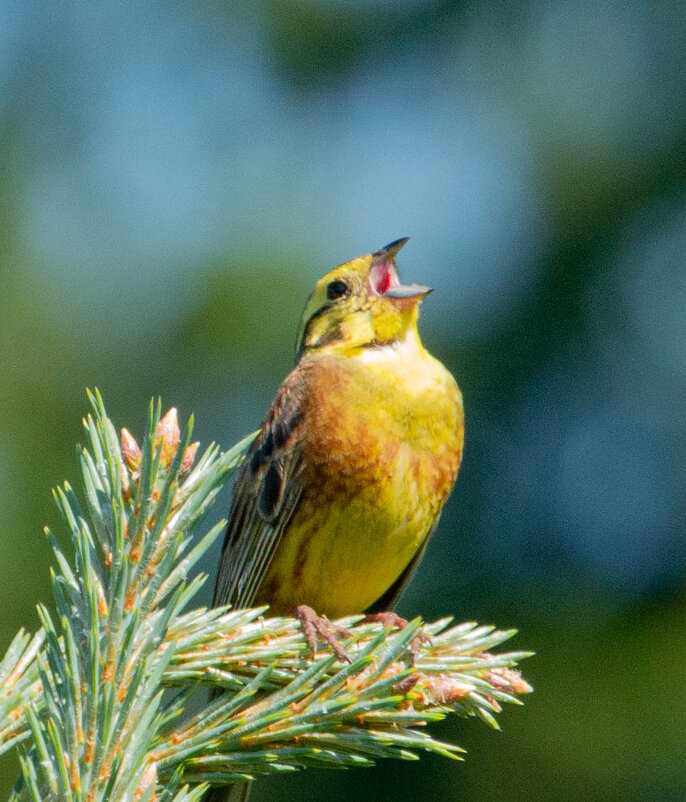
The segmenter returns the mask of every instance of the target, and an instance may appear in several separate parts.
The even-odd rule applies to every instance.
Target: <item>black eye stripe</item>
[[[306,344],[313,345],[309,343],[313,323],[319,318],[335,307],[333,302],[351,294],[352,288],[347,282],[340,279],[336,279],[328,283],[326,290],[327,299],[332,303],[324,303],[310,315],[304,324],[302,334],[296,350],[296,362],[301,358]],[[340,323],[335,323],[331,329],[320,336],[315,347],[327,344],[342,337]],[[308,308],[312,300],[313,293],[308,300]]]
[[[337,279],[329,283],[327,287],[327,298],[330,300],[335,300],[349,294],[349,288],[347,283],[339,279]]]

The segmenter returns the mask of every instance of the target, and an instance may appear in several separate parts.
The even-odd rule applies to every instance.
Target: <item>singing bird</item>
[[[399,283],[395,256],[408,239],[402,238],[377,251],[336,267],[317,283],[306,305],[297,339],[296,366],[282,383],[236,479],[213,603],[243,607],[268,604],[273,614],[298,614],[312,646],[317,633],[336,646],[326,618],[390,610],[415,571],[455,481],[462,456],[464,427],[462,395],[451,373],[422,346],[417,329],[420,302],[432,289]]]

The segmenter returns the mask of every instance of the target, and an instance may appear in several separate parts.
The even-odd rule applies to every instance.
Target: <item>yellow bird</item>
[[[359,257],[330,271],[317,283],[307,303],[298,334],[296,365],[280,388],[236,480],[213,602],[241,607],[269,604],[273,614],[298,614],[313,646],[316,632],[337,647],[330,627],[315,612],[333,618],[363,612],[389,611],[414,572],[454,484],[462,456],[464,423],[461,393],[451,373],[422,346],[417,329],[419,305],[431,288],[400,284],[395,264],[396,254],[407,241],[405,237],[372,254]]]

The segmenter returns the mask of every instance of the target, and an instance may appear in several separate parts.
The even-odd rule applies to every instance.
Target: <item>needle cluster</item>
[[[79,498],[67,483],[55,493],[74,555],[70,559],[53,533],[46,532],[56,557],[51,576],[56,614],[39,605],[40,630],[33,636],[19,631],[0,664],[0,753],[17,748],[22,770],[10,800],[149,800],[184,802],[200,799],[208,786],[308,766],[341,768],[368,765],[383,757],[415,759],[421,750],[459,759],[462,749],[434,739],[423,727],[449,713],[478,716],[494,727],[501,704],[532,690],[513,667],[527,652],[494,654],[490,651],[515,633],[469,623],[451,627],[449,618],[425,625],[418,618],[401,631],[390,631],[359,616],[340,621],[352,634],[343,643],[352,663],[340,663],[327,647],[312,658],[297,619],[267,616],[266,608],[243,610],[189,608],[206,576],[189,577],[196,563],[223,531],[225,521],[196,537],[216,495],[241,462],[252,435],[224,454],[213,444],[197,460],[198,444],[191,444],[192,418],[182,436],[174,409],[162,417],[160,404],[152,405],[141,447],[126,429],[118,437],[98,392],[89,396],[93,412],[84,421],[88,446],[80,450],[81,488]],[[224,691],[208,703],[206,688]]]

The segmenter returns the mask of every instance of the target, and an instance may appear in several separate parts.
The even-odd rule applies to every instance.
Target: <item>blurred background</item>
[[[398,264],[404,279],[436,287],[422,311],[423,340],[457,376],[466,398],[466,456],[457,486],[401,612],[433,618],[445,614],[521,630],[513,647],[537,650],[524,669],[537,693],[502,715],[503,733],[492,732],[478,721],[449,720],[437,731],[469,749],[465,764],[428,759],[345,773],[314,772],[258,783],[254,799],[334,800],[683,800],[686,796],[685,478],[686,414],[686,12],[681,2],[493,2],[445,0],[254,0],[250,3],[31,3],[6,0],[0,7],[0,547],[0,651],[20,626],[36,629],[35,603],[50,597],[44,524],[60,527],[49,489],[65,478],[75,479],[86,386],[101,388],[115,423],[141,433],[151,395],[197,416],[197,435],[227,447],[257,425],[291,363],[299,316],[313,282],[334,265],[409,234]],[[11,757],[0,764],[0,797],[8,792],[17,768]],[[215,515],[226,514],[226,494]]]

